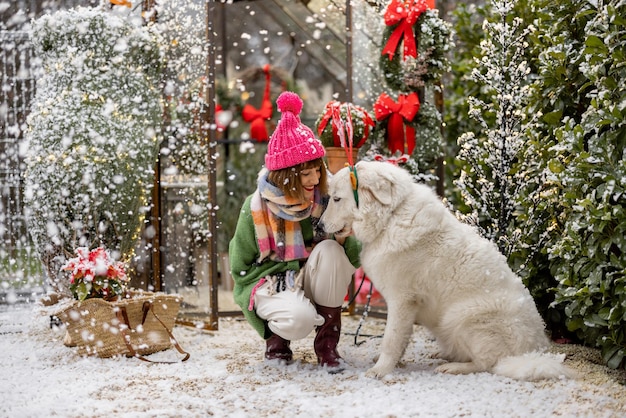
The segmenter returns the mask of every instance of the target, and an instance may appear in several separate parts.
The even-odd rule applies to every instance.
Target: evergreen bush
[[[53,287],[66,292],[58,270],[78,247],[94,248],[102,245],[126,262],[130,257],[148,206],[149,191],[153,183],[153,171],[157,153],[161,114],[159,76],[162,66],[158,37],[140,22],[133,22],[129,16],[121,16],[102,9],[80,7],[43,16],[33,22],[32,40],[36,56],[41,60],[43,68],[29,120],[26,184],[26,196],[29,207],[29,228]]]
[[[581,114],[580,121],[565,117],[561,126],[555,130],[556,143],[547,166],[562,189],[561,205],[565,214],[561,234],[555,236],[548,250],[552,272],[557,280],[555,306],[562,306],[567,316],[566,326],[587,343],[602,348],[603,357],[610,368],[623,367],[626,354],[626,277],[626,236],[626,164],[624,152],[626,147],[626,69],[624,65],[626,50],[626,3],[612,0],[590,9],[589,20],[585,26],[585,35],[579,44],[581,60],[580,70],[586,81],[579,89],[587,92],[588,105]]]
[[[626,243],[624,201],[626,179],[624,150],[626,146],[626,69],[623,64],[626,51],[626,4],[616,0],[594,3],[581,0],[522,0],[515,3],[514,15],[525,17],[526,25],[534,25],[534,30],[528,33],[526,55],[531,71],[530,75],[531,86],[522,127],[526,138],[511,171],[525,182],[516,197],[513,226],[507,229],[508,239],[516,245],[509,257],[510,265],[520,272],[555,337],[566,337],[601,349],[605,361],[611,368],[623,368],[626,351],[626,331],[623,326],[626,320],[625,265],[623,254]],[[465,38],[468,47],[460,51],[460,59],[452,59],[453,63],[469,63],[471,45],[476,45],[469,27],[475,26],[465,8],[459,8],[454,32]],[[457,85],[448,101],[458,109],[463,109],[462,88]],[[493,158],[493,152],[486,152],[478,160]],[[483,128],[469,129],[483,135]],[[478,180],[480,172],[468,172]],[[489,92],[480,89],[481,98]],[[473,70],[469,64],[464,73]],[[475,84],[470,91],[477,92]]]

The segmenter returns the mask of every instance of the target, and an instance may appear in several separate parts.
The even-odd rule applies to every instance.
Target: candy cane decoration
[[[351,114],[351,104],[348,102],[346,111],[347,115],[347,121],[346,123],[342,120],[339,106],[334,107],[332,110],[332,122],[337,131],[340,140],[340,144],[344,149],[347,155],[348,162],[346,165],[350,171],[350,180],[357,208],[359,204],[358,195],[358,178],[356,168],[353,159],[353,131],[354,133]]]

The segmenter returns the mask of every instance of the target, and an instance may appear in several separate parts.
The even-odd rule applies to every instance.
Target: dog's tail
[[[518,356],[507,357],[500,359],[493,369],[493,373],[499,375],[519,380],[532,381],[547,379],[575,378],[576,374],[569,368],[563,364],[565,358],[565,354],[557,354],[533,352]]]

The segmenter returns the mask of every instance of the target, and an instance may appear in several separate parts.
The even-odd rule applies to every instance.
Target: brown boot
[[[290,348],[290,341],[286,340],[279,336],[274,333],[271,337],[266,340],[266,344],[265,359],[270,360],[282,360],[288,363],[292,361],[293,354]]]
[[[316,328],[316,335],[314,341],[314,349],[317,356],[318,362],[321,366],[329,368],[331,373],[337,373],[343,370],[341,357],[338,353],[336,349],[340,337],[341,327],[341,307],[330,308],[315,304],[317,311],[325,320],[324,324]]]

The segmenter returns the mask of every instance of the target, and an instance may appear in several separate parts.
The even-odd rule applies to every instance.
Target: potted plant
[[[322,143],[326,150],[326,157],[329,171],[334,174],[345,165],[348,160],[348,156],[351,151],[352,154],[352,161],[356,161],[358,150],[367,141],[372,127],[374,127],[374,121],[365,109],[349,102],[342,102],[334,100],[327,103],[322,113],[316,121],[316,129]]]

